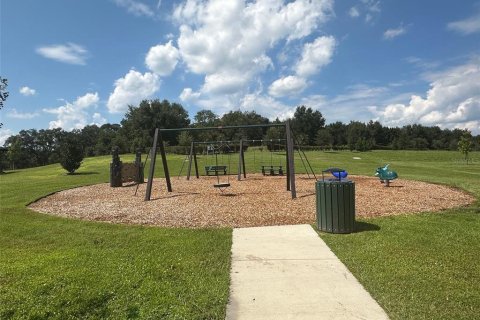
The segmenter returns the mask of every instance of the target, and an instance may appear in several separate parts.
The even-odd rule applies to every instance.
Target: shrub
[[[72,174],[80,167],[83,160],[84,156],[83,148],[77,136],[70,133],[65,136],[60,143],[59,148],[59,158],[61,166],[69,173],[67,174]]]

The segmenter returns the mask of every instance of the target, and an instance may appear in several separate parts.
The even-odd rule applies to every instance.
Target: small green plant
[[[465,130],[460,139],[458,143],[458,150],[464,155],[464,159],[468,165],[468,156],[471,151],[472,151],[473,145],[473,143],[472,136],[470,132],[471,131]]]
[[[67,174],[72,174],[80,167],[84,157],[83,147],[82,146],[76,135],[70,133],[65,135],[61,142],[59,147],[60,159],[60,163],[63,168],[69,173]]]

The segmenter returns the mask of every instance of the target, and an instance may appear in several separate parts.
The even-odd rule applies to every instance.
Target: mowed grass
[[[480,319],[480,261],[478,255],[480,251],[480,209],[478,201],[470,208],[447,210],[440,213],[430,213],[395,216],[371,219],[362,219],[357,222],[357,233],[345,235],[338,235],[319,233],[335,253],[380,304],[392,319]],[[416,179],[451,185],[467,190],[480,200],[480,153],[472,153],[472,163],[467,165],[462,161],[459,153],[451,152],[376,151],[356,154],[345,153],[333,154],[324,153],[318,156],[334,165],[343,167],[355,174],[372,174],[375,167],[385,163],[391,163],[392,169],[397,171],[401,178]],[[361,160],[352,160],[359,156]]]
[[[231,238],[231,229],[194,230],[157,228],[142,226],[125,226],[58,218],[32,212],[25,208],[25,204],[51,192],[76,186],[108,181],[108,169],[109,157],[87,158],[76,175],[67,176],[59,165],[55,165],[13,172],[0,176],[1,199],[0,222],[0,319],[75,319],[104,319],[148,318],[153,319],[223,319],[228,296]]]
[[[66,219],[35,213],[25,208],[26,204],[51,192],[82,185],[108,181],[108,165],[110,157],[86,158],[77,175],[69,176],[57,165],[17,171],[0,176],[0,318],[64,319],[69,318],[95,319],[102,318],[203,319],[224,319],[228,295],[231,239],[231,229],[190,230],[118,225]],[[478,200],[472,207],[436,213],[359,220],[359,232],[348,235],[335,235],[320,233],[322,237],[393,319],[476,319],[480,313],[480,272],[478,260],[480,237],[480,212]],[[347,169],[350,174],[373,175],[375,168],[388,163],[401,177],[447,184],[467,190],[480,199],[480,153],[472,153],[472,164],[465,165],[459,152],[374,151],[365,153],[345,152],[307,152],[308,158],[317,173],[326,168],[335,166]],[[247,172],[258,172],[261,164],[285,164],[284,153],[271,154],[252,149],[246,153]],[[168,155],[173,187],[186,156]],[[229,164],[231,174],[237,173],[238,155],[218,156],[219,164]],[[205,165],[214,164],[214,157],[199,156],[200,173]],[[302,162],[296,153],[296,171],[304,172]],[[156,177],[163,176],[161,161],[157,158]],[[133,155],[122,155],[122,162],[133,161]],[[186,175],[186,162],[181,175]]]

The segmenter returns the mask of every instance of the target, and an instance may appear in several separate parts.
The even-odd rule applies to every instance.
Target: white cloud
[[[190,88],[184,88],[182,92],[179,97],[183,101],[189,102],[190,101],[194,101],[196,100],[200,97],[200,93],[199,92],[195,92]]]
[[[480,59],[477,58],[466,64],[451,68],[443,72],[432,75],[433,79],[427,92],[425,98],[418,95],[412,95],[408,104],[398,103],[389,104],[382,109],[377,108],[373,111],[387,125],[398,126],[415,123],[420,123],[426,125],[437,125],[443,128],[459,128],[466,127],[480,134]]]
[[[274,120],[278,117],[281,121],[294,116],[295,107],[290,106],[286,105],[279,101],[269,96],[263,95],[259,93],[246,94],[241,101],[240,106],[242,110],[249,111],[254,111],[269,118],[270,120]]]
[[[7,117],[16,119],[20,119],[25,120],[32,119],[40,115],[37,112],[33,113],[20,113],[14,108],[11,108],[7,114]]]
[[[247,2],[240,0],[214,1],[187,0],[175,8],[173,17],[180,25],[180,35],[178,39],[178,47],[182,59],[189,71],[198,74],[205,75],[205,82],[201,90],[202,94],[221,94],[247,90],[253,79],[260,73],[273,66],[268,51],[281,42],[286,43],[306,37],[318,29],[321,24],[327,21],[332,12],[333,0],[297,0],[285,4],[281,1],[269,1]],[[233,79],[226,84],[219,80],[225,80],[227,75],[232,75]]]
[[[480,12],[475,15],[467,18],[463,20],[456,21],[448,23],[447,28],[454,31],[467,35],[480,32]]]
[[[120,113],[124,112],[128,109],[128,105],[133,105],[137,104],[142,100],[151,97],[160,87],[160,81],[157,75],[148,72],[142,75],[141,73],[131,69],[123,78],[120,78],[115,81],[115,89],[110,95],[107,103],[107,107],[110,113]]]
[[[178,62],[179,58],[179,54],[178,49],[173,46],[171,40],[167,44],[163,45],[158,45],[150,48],[150,49],[146,56],[145,63],[150,70],[155,73],[161,76],[167,76],[171,74],[175,68]]]
[[[349,16],[353,18],[359,17],[360,15],[360,14],[359,10],[355,7],[351,7],[349,11],[348,12]]]
[[[52,59],[57,61],[66,63],[70,64],[85,65],[88,52],[85,48],[77,44],[73,43],[68,43],[65,45],[54,45],[39,47],[36,50],[36,52],[46,58]]]
[[[3,146],[8,138],[14,134],[12,130],[5,128],[0,128],[0,146]]]
[[[330,63],[332,58],[336,43],[334,36],[323,36],[316,39],[313,43],[309,43],[305,44],[303,50],[301,59],[296,66],[296,71],[298,75],[305,77],[313,75],[318,72],[320,68]]]
[[[297,94],[303,91],[307,86],[306,80],[303,78],[295,76],[286,76],[288,77],[283,77],[275,81],[270,85],[269,90],[269,94],[275,97],[280,97]]]
[[[402,25],[401,25],[397,28],[388,29],[384,32],[383,37],[384,39],[389,40],[393,39],[397,37],[406,33],[407,31],[406,27],[405,27]]]
[[[19,90],[20,93],[25,96],[32,96],[36,94],[36,90],[28,87],[29,86],[23,86],[25,87],[21,87]]]
[[[348,12],[349,16],[353,18],[357,18],[362,16],[364,13],[364,21],[367,23],[373,23],[374,20],[381,12],[380,4],[381,2],[377,0],[360,0],[357,5],[350,8]]]
[[[101,126],[107,122],[107,121],[101,114],[96,112],[92,116],[92,123],[91,121],[90,125],[94,125]]]
[[[59,107],[55,108],[47,108],[43,109],[44,112],[57,115],[57,120],[49,121],[49,129],[57,128],[61,128],[65,130],[80,129],[84,127],[89,123],[88,118],[89,120],[88,108],[97,106],[99,99],[98,93],[88,93],[83,96],[77,98],[73,103],[65,102],[65,104]]]
[[[153,17],[154,13],[152,9],[147,5],[141,2],[133,0],[114,0],[115,4],[126,9],[130,13],[136,16],[140,16]],[[157,3],[157,8],[160,6],[161,2]]]

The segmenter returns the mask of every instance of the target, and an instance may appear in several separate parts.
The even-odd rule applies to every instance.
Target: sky
[[[480,1],[460,0],[341,0],[256,0],[188,0],[180,1],[158,0],[1,0],[0,5],[0,77],[8,79],[9,96],[0,112],[0,145],[9,136],[23,129],[61,128],[70,130],[92,124],[119,123],[130,105],[136,106],[143,99],[164,99],[182,104],[192,119],[199,110],[208,109],[220,115],[233,110],[254,111],[270,119],[291,117],[297,106],[304,105],[320,111],[328,123],[377,120],[387,126],[400,126],[417,123],[444,128],[465,128],[480,135]]]

